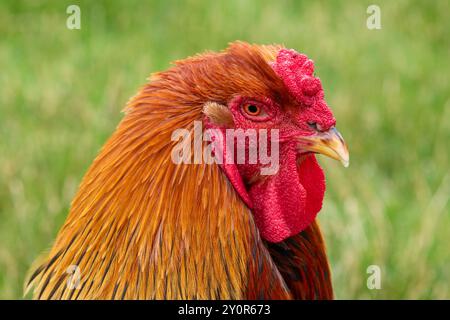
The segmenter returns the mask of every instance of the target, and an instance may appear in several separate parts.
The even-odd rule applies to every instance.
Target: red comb
[[[313,105],[324,97],[323,90],[320,79],[313,76],[314,68],[314,63],[305,55],[297,52],[291,49],[281,49],[279,52],[275,63],[273,63],[273,68],[283,81],[291,95],[301,104],[308,107]]]

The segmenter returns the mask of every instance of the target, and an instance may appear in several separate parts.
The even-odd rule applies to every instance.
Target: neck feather
[[[59,233],[51,250],[34,264],[28,282],[28,288],[34,287],[34,298],[91,299],[127,298],[132,299],[215,299],[240,299],[253,296],[271,298],[292,298],[288,288],[259,235],[251,213],[241,200],[217,165],[174,165],[171,160],[172,143],[171,134],[175,128],[192,128],[194,120],[201,120],[201,105],[175,103],[177,95],[161,89],[162,85],[157,81],[144,88],[128,105],[125,117],[99,154],[83,179],[73,202],[67,219]],[[76,290],[67,286],[68,272],[79,276],[79,283],[75,280]]]

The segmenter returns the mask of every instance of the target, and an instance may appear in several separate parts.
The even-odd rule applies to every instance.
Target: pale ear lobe
[[[231,111],[225,106],[214,102],[206,102],[203,107],[203,112],[210,121],[213,124],[219,127],[223,127],[227,128],[234,127],[234,122]]]

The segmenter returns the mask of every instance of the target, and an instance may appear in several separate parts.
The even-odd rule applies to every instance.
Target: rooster
[[[26,281],[26,292],[32,290],[35,299],[333,299],[333,293],[329,266],[320,229],[315,219],[322,206],[325,189],[324,173],[316,161],[315,154],[323,154],[348,164],[348,151],[343,139],[335,127],[335,118],[325,101],[321,82],[314,74],[314,62],[296,51],[275,45],[252,45],[242,42],[235,42],[220,53],[208,52],[177,62],[169,70],[152,75],[149,82],[128,102],[123,119],[87,172],[72,203],[68,217],[58,234],[53,247],[33,264]],[[279,169],[274,175],[261,175],[261,162],[236,164],[175,164],[170,157],[177,142],[172,139],[172,132],[179,127],[193,131],[193,121],[202,121],[205,127],[220,132],[230,128],[279,130]],[[225,148],[216,148],[213,153],[224,152]]]

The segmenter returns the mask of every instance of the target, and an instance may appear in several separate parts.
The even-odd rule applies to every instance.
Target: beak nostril
[[[322,131],[322,127],[316,122],[314,122],[310,121],[309,123],[308,121],[308,126],[312,129],[316,131]]]

